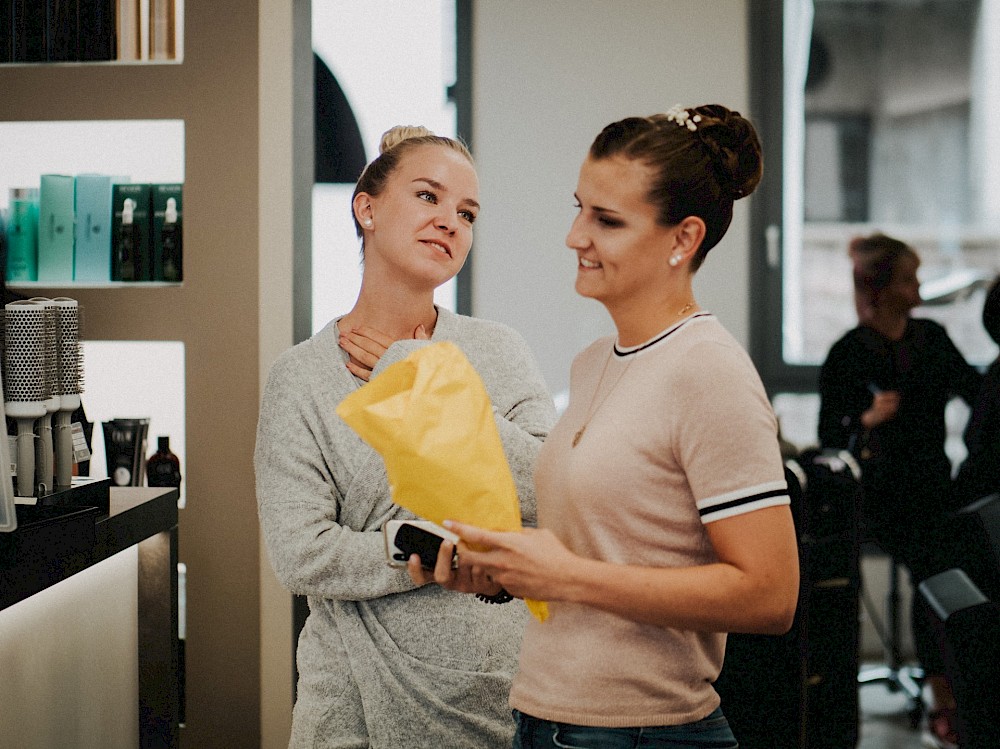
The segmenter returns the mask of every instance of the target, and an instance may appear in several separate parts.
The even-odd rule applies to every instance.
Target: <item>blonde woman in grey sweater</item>
[[[310,612],[297,647],[298,684],[290,747],[484,749],[509,745],[515,730],[507,700],[527,612],[520,600],[499,607],[435,586],[415,587],[404,569],[387,567],[380,528],[385,519],[413,517],[392,502],[383,460],[334,413],[337,404],[352,391],[419,347],[447,339],[460,347],[483,379],[518,490],[523,518],[535,521],[535,502],[531,473],[538,450],[554,419],[554,405],[527,344],[515,331],[501,324],[454,314],[433,305],[433,290],[459,273],[471,247],[474,222],[479,211],[477,174],[463,144],[419,128],[401,127],[384,134],[380,155],[364,171],[354,194],[353,211],[365,258],[362,285],[355,307],[308,340],[285,352],[272,367],[261,405],[255,461],[260,522],[272,565],[280,581],[292,592],[308,596]]]

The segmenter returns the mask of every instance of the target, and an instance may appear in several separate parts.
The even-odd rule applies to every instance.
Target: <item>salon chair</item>
[[[1000,678],[1000,605],[986,597],[962,569],[954,568],[928,578],[919,585],[920,593],[928,603],[938,626],[944,632],[945,660],[957,705],[957,729],[960,749],[995,749],[1000,746],[1000,712],[995,690]]]

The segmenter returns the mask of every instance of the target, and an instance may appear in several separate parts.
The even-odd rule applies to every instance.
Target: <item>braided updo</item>
[[[685,108],[675,107],[667,113],[643,117],[630,117],[608,125],[596,138],[590,149],[590,157],[596,160],[617,156],[640,161],[652,169],[653,173],[647,199],[657,210],[659,224],[673,226],[689,216],[701,217],[706,227],[706,235],[691,264],[693,269],[700,267],[708,251],[723,238],[731,222],[734,201],[753,193],[762,178],[763,154],[757,134],[751,122],[737,112],[717,104]]]
[[[408,152],[421,146],[432,145],[447,147],[463,155],[470,163],[474,163],[468,148],[459,140],[443,136],[438,136],[424,126],[396,125],[382,135],[379,148],[380,155],[367,165],[359,178],[351,200],[362,192],[375,196],[379,195],[383,190],[387,181]],[[362,229],[352,211],[358,238],[363,236]]]

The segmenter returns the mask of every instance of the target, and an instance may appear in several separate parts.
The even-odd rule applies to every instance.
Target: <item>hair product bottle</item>
[[[6,269],[6,281],[37,281],[38,259],[39,188],[12,188],[10,192],[10,207],[6,229],[7,246]]]
[[[162,254],[162,280],[173,282],[182,281],[182,232],[178,214],[176,198],[170,196],[167,200],[163,226],[161,232]]]
[[[179,487],[181,483],[181,475],[179,458],[169,450],[169,436],[158,436],[158,450],[150,456],[147,462],[146,470],[147,484],[152,487]]]
[[[120,233],[118,238],[117,253],[118,266],[120,274],[120,281],[135,281],[137,277],[136,271],[137,263],[137,253],[141,247],[141,242],[138,236],[139,227],[133,220],[136,201],[130,198],[126,198],[123,204]]]

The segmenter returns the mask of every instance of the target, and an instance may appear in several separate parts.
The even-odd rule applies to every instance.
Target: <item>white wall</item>
[[[473,146],[479,170],[483,210],[477,223],[473,257],[473,314],[509,323],[524,334],[538,357],[550,389],[556,393],[567,387],[569,367],[575,353],[596,337],[614,330],[603,306],[581,298],[574,293],[575,257],[563,244],[574,213],[573,198],[579,166],[591,142],[603,126],[622,117],[663,112],[675,103],[694,105],[718,102],[749,114],[746,0],[545,0],[508,0],[474,3],[473,60]],[[748,338],[749,202],[740,201],[728,236],[711,252],[694,285],[700,305],[716,313],[731,332],[746,345]]]

